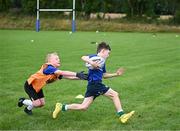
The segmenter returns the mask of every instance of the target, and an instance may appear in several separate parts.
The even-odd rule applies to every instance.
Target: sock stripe
[[[121,116],[125,113],[122,111],[118,112],[117,113],[118,116]]]

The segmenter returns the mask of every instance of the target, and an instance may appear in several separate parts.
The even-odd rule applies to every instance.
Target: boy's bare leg
[[[117,92],[110,88],[104,95],[105,96],[106,96],[112,99],[113,102],[115,106],[117,112],[123,111],[122,108],[121,103],[119,98],[119,94]]]
[[[86,110],[90,105],[93,101],[93,96],[85,98],[81,104],[69,104],[65,106],[67,106],[67,110]]]
[[[76,103],[67,105],[63,105],[60,103],[56,103],[55,108],[54,112],[53,110],[53,115],[52,115],[54,119],[57,118],[58,114],[62,111],[61,110],[65,111],[68,110],[86,110],[90,105],[93,101],[93,97],[89,97],[85,98],[83,102],[80,104],[74,104]]]
[[[135,113],[135,111],[131,111],[131,112],[125,114],[122,108],[118,93],[115,91],[111,89],[109,89],[104,95],[112,99],[116,109],[117,113],[119,117],[119,119],[122,123],[126,123],[131,116]]]

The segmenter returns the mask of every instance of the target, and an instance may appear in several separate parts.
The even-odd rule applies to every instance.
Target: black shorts
[[[109,89],[109,87],[105,85],[100,82],[90,82],[92,83],[88,83],[87,88],[85,95],[85,98],[88,97],[94,96],[94,99],[100,95],[102,95],[106,93]]]
[[[42,89],[37,93],[32,86],[33,85],[29,85],[27,81],[26,81],[24,85],[24,89],[25,91],[28,95],[31,100],[36,100],[44,97],[44,95]]]

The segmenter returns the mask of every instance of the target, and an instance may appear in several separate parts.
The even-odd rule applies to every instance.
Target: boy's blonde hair
[[[47,63],[48,63],[50,58],[53,56],[58,56],[58,53],[57,52],[54,52],[47,54],[45,61]]]

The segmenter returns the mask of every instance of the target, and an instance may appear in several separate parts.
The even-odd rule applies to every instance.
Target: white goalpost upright
[[[75,15],[75,0],[73,0],[73,4],[72,9],[42,9],[40,8],[40,4],[39,0],[37,0],[37,12],[36,27],[36,32],[39,32],[40,30],[40,18],[39,20],[40,16],[40,12],[55,11],[68,12],[72,12],[72,32],[75,32],[76,30]]]

